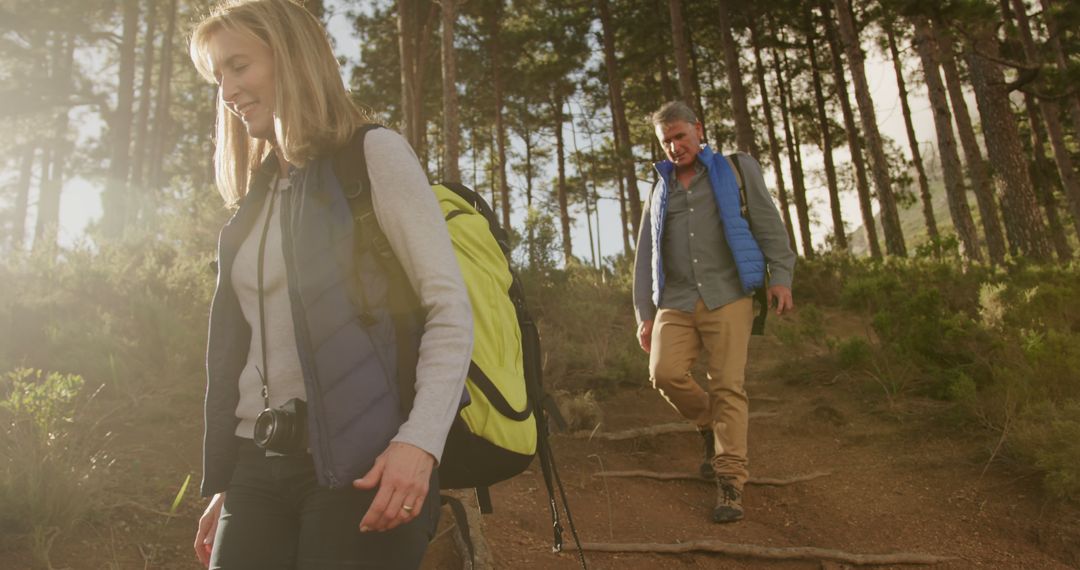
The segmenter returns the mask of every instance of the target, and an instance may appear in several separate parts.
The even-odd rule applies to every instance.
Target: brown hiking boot
[[[714,434],[711,428],[699,428],[699,433],[703,439],[703,461],[699,467],[699,473],[703,479],[710,480],[716,477],[712,464],[713,459],[715,455],[715,445]]]
[[[742,519],[744,515],[742,504],[742,487],[736,483],[736,478],[729,476],[717,476],[717,500],[712,515],[713,522],[720,523],[734,522]]]

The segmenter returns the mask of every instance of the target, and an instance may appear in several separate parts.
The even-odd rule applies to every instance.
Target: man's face
[[[699,151],[703,134],[700,122],[692,123],[686,121],[679,120],[655,126],[656,135],[668,159],[678,167],[686,167],[692,165]]]

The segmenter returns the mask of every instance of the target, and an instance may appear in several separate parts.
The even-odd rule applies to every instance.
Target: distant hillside
[[[904,236],[909,253],[913,252],[914,248],[927,242],[928,238],[922,210],[922,201],[917,199],[915,203],[900,209],[899,215]],[[942,179],[930,179],[930,188],[937,226],[940,234],[953,233],[953,223],[948,208],[947,197]],[[869,254],[866,236],[863,226],[859,225],[848,237],[851,250],[855,255],[862,256]],[[980,224],[980,217],[974,194],[968,190],[967,195],[972,215],[979,230],[980,243],[984,245],[981,238],[983,233]],[[884,251],[885,243],[880,214],[875,217],[879,243]],[[917,185],[913,190],[918,193]]]

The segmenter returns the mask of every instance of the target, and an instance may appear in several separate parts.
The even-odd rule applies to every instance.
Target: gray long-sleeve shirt
[[[690,312],[699,298],[711,310],[745,297],[734,260],[727,243],[713,192],[704,166],[699,161],[695,165],[695,175],[687,188],[673,178],[668,195],[668,204],[661,243],[665,280],[659,307]],[[735,157],[742,171],[747,204],[747,217],[751,231],[768,262],[769,285],[791,285],[795,260],[782,219],[766,187],[759,164],[749,155],[739,152]],[[652,280],[653,248],[650,209],[652,200],[647,200],[644,206],[635,257],[634,290],[635,314],[639,322],[654,319],[657,309],[652,300]]]
[[[473,325],[471,305],[442,212],[411,147],[401,135],[389,129],[375,129],[365,136],[364,146],[376,219],[427,312],[417,365],[416,392],[412,410],[393,441],[413,444],[440,460],[451,423],[456,418],[472,351]],[[285,278],[285,264],[281,245],[280,224],[276,222],[283,196],[279,196],[273,212],[269,211],[269,198],[246,241],[240,247],[233,269],[233,281],[242,309],[252,329],[248,361],[240,377],[240,400],[235,413],[240,421],[235,434],[252,438],[255,419],[264,406],[258,368],[262,366],[257,283],[258,244],[267,215],[274,218],[267,231],[264,276],[269,395],[274,407],[291,398],[304,398],[305,392]],[[283,193],[293,191],[284,184],[272,190]]]

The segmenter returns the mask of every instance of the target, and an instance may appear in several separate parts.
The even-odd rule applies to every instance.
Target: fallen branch
[[[684,480],[708,483],[713,483],[712,479],[703,479],[699,473],[677,472],[656,472],[644,470],[626,470],[622,471],[603,471],[592,474],[596,477],[631,478],[643,478],[666,481]],[[831,472],[818,471],[786,478],[751,477],[746,484],[764,486],[785,486],[797,483],[804,482],[831,475]]]
[[[598,439],[612,441],[618,441],[647,436],[655,436],[676,433],[685,433],[696,432],[698,428],[693,424],[686,422],[675,422],[613,432],[598,432],[583,430],[566,434],[569,438],[580,439]],[[777,412],[753,412],[748,415],[750,419],[778,416]]]
[[[859,554],[837,550],[812,547],[772,547],[707,540],[697,540],[674,544],[652,543],[584,543],[580,546],[583,551],[610,552],[668,553],[675,554],[695,552],[705,552],[774,560],[828,560],[857,565],[916,564],[927,565],[956,560],[956,557],[946,557],[929,554],[901,552],[886,554]],[[575,545],[568,545],[566,549],[574,549]]]

